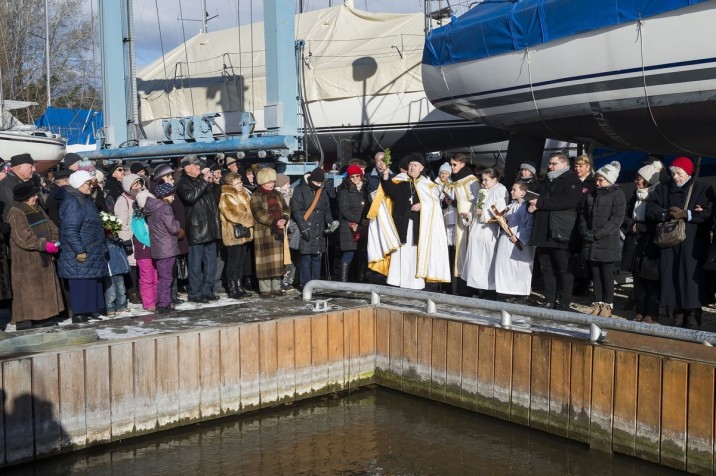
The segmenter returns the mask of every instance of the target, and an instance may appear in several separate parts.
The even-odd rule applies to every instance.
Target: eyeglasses
[[[452,167],[456,167],[461,163],[455,163],[451,162],[450,165]]]
[[[548,166],[556,166],[560,165],[560,162],[550,162],[549,161]]]
[[[362,176],[358,174],[354,174],[349,176],[350,179],[362,178]]]
[[[123,167],[118,167],[114,170],[116,171],[120,171],[121,172],[125,170]]]

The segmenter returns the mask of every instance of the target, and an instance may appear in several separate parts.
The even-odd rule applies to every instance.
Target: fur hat
[[[447,161],[440,166],[438,173],[438,175],[443,172],[448,172],[448,174],[452,174],[452,170],[450,165]]]
[[[73,188],[78,189],[86,182],[92,180],[92,178],[89,172],[83,170],[81,171],[77,171],[71,174],[69,178],[69,183]]]
[[[129,174],[125,176],[124,176],[122,180],[122,185],[123,189],[126,193],[130,193],[131,188],[132,184],[139,180],[143,182],[143,178],[136,174]]]
[[[603,166],[595,172],[595,175],[601,176],[605,179],[611,184],[615,184],[618,178],[621,167],[620,162],[614,161]]]
[[[63,160],[64,166],[67,168],[71,167],[74,164],[83,160],[81,156],[75,153],[70,152],[66,154]]]
[[[283,187],[285,184],[290,183],[290,178],[286,175],[282,173],[277,173],[276,176],[276,182],[275,186],[278,188]]]
[[[36,164],[31,155],[27,153],[22,154],[16,155],[11,157],[11,166],[14,167],[24,164],[28,164],[32,165]]]
[[[692,176],[694,171],[694,165],[690,158],[684,157],[678,157],[671,163],[671,167],[678,167],[685,171],[689,176]]]
[[[29,181],[19,183],[13,187],[13,200],[17,202],[23,202],[29,199],[33,196],[37,194],[40,190],[31,180],[27,180]]]
[[[661,161],[655,159],[655,161],[642,167],[638,170],[638,174],[651,185],[655,185],[659,183],[660,179],[661,173],[664,167]]]
[[[308,178],[308,181],[313,182],[321,182],[321,183],[325,181],[325,173],[322,168],[318,167],[313,170],[310,174]]]
[[[168,183],[163,183],[158,185],[154,189],[154,196],[159,199],[160,199],[174,195],[175,193],[174,187]]]
[[[260,169],[256,175],[256,181],[258,185],[263,185],[267,183],[272,181],[276,182],[277,176],[276,172],[273,168],[265,167]]]
[[[147,198],[152,197],[152,198],[156,198],[155,196],[151,194],[148,190],[144,189],[139,192],[136,197],[136,201],[139,208],[144,208],[146,204]]]

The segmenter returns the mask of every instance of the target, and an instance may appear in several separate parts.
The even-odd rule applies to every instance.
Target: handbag
[[[251,232],[249,228],[244,226],[240,224],[234,224],[234,237],[237,239],[245,238],[249,238],[251,236]]]
[[[654,238],[654,244],[661,248],[667,248],[672,247],[681,243],[686,239],[686,227],[684,219],[673,219],[663,223],[657,224],[656,231]]]
[[[638,264],[637,275],[641,278],[645,280],[656,281],[660,279],[660,260],[651,258],[645,254],[642,255]]]

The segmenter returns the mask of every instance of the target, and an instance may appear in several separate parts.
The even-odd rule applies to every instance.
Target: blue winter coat
[[[58,273],[60,277],[67,279],[82,279],[99,278],[108,275],[107,250],[104,233],[97,208],[92,198],[71,187],[67,187],[65,196],[60,205],[60,217],[61,221],[60,236],[61,249],[58,261]],[[76,260],[76,255],[86,252],[87,256],[85,261],[81,263]]]

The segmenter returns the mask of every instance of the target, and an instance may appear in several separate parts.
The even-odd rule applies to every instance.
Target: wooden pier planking
[[[676,357],[646,351],[647,341],[627,348],[467,322],[408,310],[366,307],[330,313],[187,331],[171,335],[145,336],[129,341],[101,342],[73,349],[1,361],[0,376],[6,396],[4,411],[0,413],[0,465],[13,464],[52,454],[193,422],[270,406],[353,387],[355,382],[375,383],[485,413],[584,442],[595,448],[623,453],[700,474],[714,473],[716,369],[705,353],[680,344]]]

